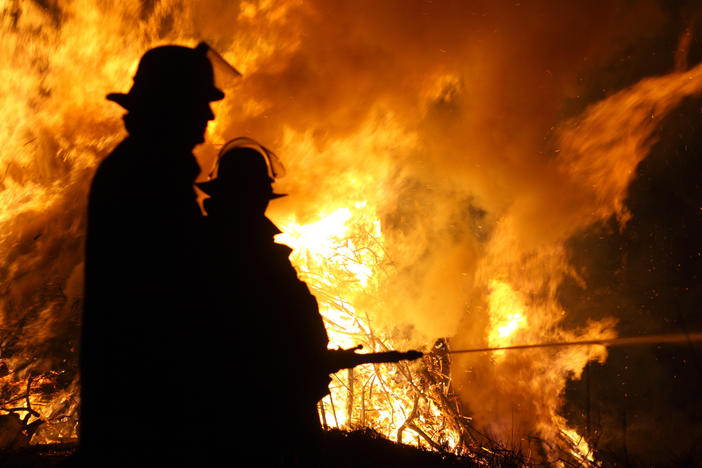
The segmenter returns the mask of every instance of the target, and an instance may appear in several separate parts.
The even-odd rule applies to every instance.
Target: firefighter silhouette
[[[128,111],[123,118],[128,135],[100,164],[92,182],[89,198],[85,269],[85,299],[81,353],[81,457],[88,466],[153,466],[151,458],[175,452],[162,448],[197,443],[203,436],[197,425],[201,416],[194,409],[202,395],[195,377],[198,364],[194,351],[206,340],[196,312],[201,306],[205,287],[200,270],[203,221],[193,184],[200,170],[191,150],[203,140],[208,121],[215,118],[209,104],[225,96],[215,85],[211,51],[204,43],[195,48],[170,45],[151,49],[142,56],[131,88],[127,94],[116,93],[106,96]]]
[[[238,383],[235,410],[222,418],[246,429],[249,453],[260,462],[261,453],[269,453],[271,465],[284,465],[294,460],[308,464],[322,433],[316,403],[328,392],[329,374],[324,361],[329,340],[316,300],[304,282],[300,281],[289,259],[291,248],[274,242],[274,236],[281,232],[265,215],[269,201],[284,196],[273,192],[272,185],[275,177],[281,174],[282,166],[271,151],[249,139],[238,138],[225,145],[218,158],[216,178],[197,185],[211,197],[204,201],[211,263],[211,291],[217,317],[226,318],[226,324],[217,331],[216,348],[211,354],[236,356],[234,363],[229,362],[229,372],[235,372]],[[272,444],[260,434],[272,431],[283,435]],[[233,353],[232,342],[240,353]]]

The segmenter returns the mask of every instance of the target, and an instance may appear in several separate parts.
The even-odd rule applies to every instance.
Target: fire
[[[387,267],[380,219],[366,200],[319,215],[318,220],[302,226],[293,218],[281,222],[284,233],[277,236],[277,241],[295,248],[291,258],[303,280],[308,283],[319,300],[321,313],[325,318],[332,348],[338,347],[347,348],[360,344],[368,351],[384,351],[406,346],[406,341],[392,336],[391,332],[376,326],[374,318],[368,310],[362,310],[363,297],[376,295],[383,273],[380,268]],[[440,444],[451,451],[459,447],[460,433],[455,429],[446,429],[446,416],[434,400],[420,402],[419,397],[428,387],[418,392],[418,387],[426,387],[420,381],[423,364],[364,365],[351,370],[343,370],[333,376],[330,395],[320,403],[321,419],[324,425],[346,429],[370,427],[391,439],[403,440],[403,432],[410,430],[414,437],[404,434],[404,442],[416,445]],[[422,433],[426,440],[419,439],[417,433]],[[393,274],[385,270],[385,275]]]
[[[518,329],[522,327],[526,327],[525,308],[522,302],[515,291],[511,289],[508,284],[498,281],[491,282],[491,290],[489,294],[490,316],[493,330],[490,334],[489,341],[490,346],[503,346],[508,343],[502,339],[510,336]]]
[[[437,8],[436,23],[419,31],[385,7],[352,8],[339,2],[337,13],[322,2],[212,2],[104,2],[100,1],[20,2],[0,0],[0,101],[7,116],[0,125],[3,148],[0,158],[0,270],[3,274],[0,291],[0,358],[8,372],[0,377],[5,412],[21,402],[46,420],[33,443],[76,438],[78,401],[77,345],[81,302],[85,200],[94,167],[124,135],[117,107],[103,101],[107,92],[127,90],[141,53],[164,42],[191,45],[206,39],[245,75],[227,90],[230,97],[214,106],[217,118],[208,129],[208,143],[197,150],[204,177],[220,143],[245,133],[274,149],[290,171],[278,184],[291,196],[272,203],[269,214],[283,232],[276,240],[293,247],[292,261],[319,301],[333,346],[348,347],[362,344],[367,352],[418,347],[434,352],[423,362],[364,366],[334,375],[329,396],[320,403],[320,417],[328,427],[371,427],[392,439],[440,450],[464,450],[468,422],[507,446],[516,429],[556,445],[565,436],[588,461],[592,451],[559,414],[567,379],[578,378],[587,362],[607,358],[604,347],[502,353],[449,360],[446,348],[613,337],[614,320],[593,321],[578,329],[566,329],[556,291],[566,276],[579,280],[569,263],[565,245],[571,236],[615,215],[621,223],[629,217],[623,202],[637,164],[649,153],[657,123],[685,97],[702,90],[701,66],[645,80],[596,103],[571,120],[554,123],[570,81],[549,85],[552,76],[569,76],[582,60],[578,53],[541,57],[543,30],[529,31],[529,21],[500,22],[503,15],[469,13],[452,4],[423,4],[422,8]],[[527,28],[522,36],[494,40],[497,31],[510,31],[518,24]]]
[[[564,438],[573,446],[572,453],[582,464],[593,466],[599,466],[602,464],[597,462],[594,458],[592,450],[583,436],[579,435],[575,430],[567,428],[564,421],[563,429],[560,430]]]
[[[307,225],[300,225],[292,221],[285,225],[283,233],[277,236],[277,241],[292,247],[296,252],[293,258],[299,270],[307,275],[312,274],[310,263],[316,263],[319,271],[323,273],[324,269],[319,267],[323,261],[331,262],[334,266],[345,269],[353,275],[360,288],[364,288],[374,273],[370,266],[372,252],[365,251],[356,247],[352,238],[348,239],[349,223],[369,222],[373,230],[367,234],[372,239],[377,241],[381,238],[380,221],[362,215],[354,216],[349,208],[340,208],[327,216],[320,214],[320,220]],[[354,207],[357,212],[365,206],[367,202],[357,202]],[[330,286],[335,278],[330,278],[325,283]],[[303,256],[307,258],[307,262],[303,261]]]

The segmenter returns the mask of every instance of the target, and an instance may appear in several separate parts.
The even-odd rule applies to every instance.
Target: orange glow
[[[272,202],[267,215],[284,231],[276,239],[294,249],[290,260],[318,299],[333,347],[364,346],[364,352],[416,349],[429,352],[438,339],[458,348],[615,337],[615,319],[589,321],[580,329],[567,328],[556,291],[566,277],[581,281],[569,262],[565,246],[570,237],[614,216],[623,224],[629,217],[624,200],[638,164],[648,155],[657,125],[681,100],[702,90],[702,66],[644,80],[591,105],[570,121],[556,122],[582,64],[583,49],[545,55],[541,26],[510,36],[518,21],[499,23],[504,16],[477,12],[459,2],[419,2],[442,12],[421,27],[373,3],[373,16],[340,1],[336,11],[325,2],[284,1],[138,2],[79,0],[60,2],[0,2],[0,103],[6,116],[0,124],[0,272],[0,327],[9,344],[0,357],[10,371],[0,381],[10,400],[21,402],[31,378],[30,404],[47,422],[31,442],[35,444],[76,438],[79,386],[77,344],[81,303],[86,196],[95,166],[125,136],[119,107],[103,99],[108,92],[128,90],[141,53],[166,42],[192,46],[205,39],[244,75],[225,90],[228,98],[212,106],[217,117],[207,128],[207,143],[195,150],[206,178],[220,144],[241,134],[256,138],[278,154],[288,170],[275,189],[291,196]],[[559,414],[567,381],[579,377],[588,361],[607,359],[604,345],[449,358],[438,352],[416,363],[366,365],[334,375],[330,395],[320,402],[320,417],[329,428],[373,428],[390,439],[437,450],[466,452],[465,425],[487,432],[506,447],[515,428],[546,441],[545,448],[565,443],[585,463],[595,463],[591,449]],[[591,47],[597,48],[599,30],[593,29]],[[563,82],[551,82],[561,72]]]

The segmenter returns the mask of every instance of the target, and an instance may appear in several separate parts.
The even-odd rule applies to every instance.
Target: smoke
[[[53,367],[47,361],[27,365],[29,353],[53,356],[46,347],[62,340],[75,348],[87,190],[93,167],[123,135],[119,109],[103,99],[108,92],[127,90],[141,53],[164,42],[192,45],[204,39],[245,75],[226,89],[227,99],[213,105],[217,116],[198,155],[206,176],[219,144],[240,134],[254,137],[279,154],[289,172],[276,188],[292,196],[274,203],[269,214],[280,223],[292,216],[300,223],[314,221],[322,208],[371,201],[378,211],[393,272],[375,306],[378,322],[388,327],[411,328],[416,346],[449,336],[455,346],[484,345],[509,318],[494,315],[501,283],[507,287],[510,311],[523,310],[523,322],[508,340],[612,336],[612,320],[593,322],[583,329],[567,330],[560,325],[565,313],[556,300],[556,289],[566,276],[576,278],[563,246],[572,235],[614,215],[625,222],[624,196],[637,163],[646,155],[656,122],[644,118],[647,112],[666,113],[678,97],[698,90],[697,81],[686,88],[672,84],[668,95],[645,95],[644,85],[581,113],[590,102],[581,96],[583,76],[666,25],[668,14],[656,1],[526,2],[325,1],[255,2],[113,2],[78,0],[70,2],[0,2],[3,35],[0,98],[7,117],[0,126],[3,215],[0,236],[3,326],[17,329],[25,341],[9,354],[36,372]],[[605,358],[604,351],[533,352],[487,359],[469,357],[454,362],[455,381],[474,420],[507,443],[513,431],[555,438],[555,417],[567,378],[579,375],[587,360]],[[75,374],[75,353],[67,351],[58,355],[74,363],[66,372]],[[617,115],[637,115],[634,122],[599,117]],[[630,138],[621,139],[617,125],[632,129]],[[662,84],[650,82],[651,91]]]
[[[568,192],[568,183],[550,161],[544,139],[561,114],[564,99],[574,98],[578,91],[578,73],[602,56],[617,53],[613,43],[623,47],[637,40],[637,21],[655,26],[662,16],[653,3],[642,3],[623,15],[607,2],[561,7],[544,2],[527,5],[488,2],[428,4],[424,2],[338,2],[333,5],[307,4],[289,13],[277,34],[297,43],[297,47],[278,50],[245,76],[236,95],[245,97],[226,114],[233,117],[225,133],[252,133],[282,149],[294,180],[282,180],[302,211],[331,196],[341,171],[375,175],[376,184],[389,183],[383,194],[391,221],[401,212],[415,217],[414,233],[400,221],[394,223],[403,237],[394,260],[414,265],[418,256],[429,256],[430,268],[445,270],[439,258],[456,243],[469,246],[476,241],[469,206],[485,211],[485,229],[510,210],[529,213],[512,228],[528,246],[514,246],[528,251],[534,244],[559,242],[576,227],[534,222],[546,215],[557,221],[573,206],[552,206]],[[362,148],[350,157],[328,150],[337,141],[382,139],[384,133],[398,134],[397,127],[409,135],[371,149]],[[454,311],[445,332],[455,330],[457,307],[445,307]],[[421,313],[413,315],[420,325],[437,321],[432,315],[421,321]],[[405,245],[420,243],[409,256]],[[254,115],[247,115],[243,107],[256,108]],[[464,274],[475,268],[466,261]]]
[[[579,75],[598,61],[605,61],[664,21],[665,15],[652,3],[641,3],[624,15],[612,4],[568,5],[567,9],[549,4],[390,4],[335,4],[333,11],[317,4],[291,24],[304,33],[299,48],[271,56],[270,63],[244,78],[240,93],[259,102],[260,114],[231,124],[280,142],[274,131],[285,131],[283,153],[289,157],[293,181],[281,180],[301,208],[290,207],[304,220],[306,207],[322,206],[329,198],[349,196],[334,191],[346,174],[373,174],[382,191],[369,197],[382,200],[383,224],[389,255],[398,270],[382,302],[388,306],[377,313],[389,324],[412,326],[423,344],[439,336],[450,336],[456,346],[485,344],[487,331],[505,324],[489,316],[493,280],[505,281],[522,299],[528,327],[512,338],[536,342],[547,337],[604,336],[611,334],[612,320],[590,325],[589,329],[565,331],[558,326],[565,314],[554,297],[563,277],[573,274],[564,252],[564,242],[575,233],[615,213],[624,216],[621,205],[629,178],[602,197],[591,193],[591,187],[631,172],[646,150],[633,147],[634,156],[621,167],[609,166],[617,154],[604,150],[594,153],[568,143],[578,131],[552,129],[565,115],[564,102],[578,99]],[[605,359],[602,350],[569,353],[529,353],[494,363],[463,357],[453,368],[471,416],[505,442],[513,431],[555,439],[555,415],[566,380],[578,374],[589,359]],[[376,141],[388,132],[396,135],[393,148],[381,143],[368,155],[366,145],[356,145],[361,151],[339,155],[340,148],[330,151],[337,142]],[[591,175],[576,165],[604,159],[603,170]],[[299,154],[299,143],[311,137],[315,143],[303,146],[307,154]],[[467,380],[460,377],[467,369],[472,372]],[[584,129],[589,138],[598,132]]]

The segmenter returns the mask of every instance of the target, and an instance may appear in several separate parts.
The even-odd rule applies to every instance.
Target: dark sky
[[[589,286],[587,292],[571,282],[563,285],[560,299],[575,317],[596,317],[608,310],[616,310],[620,336],[656,333],[696,332],[702,329],[702,191],[700,179],[702,172],[702,98],[688,98],[663,121],[656,135],[657,141],[648,157],[638,166],[635,181],[630,185],[626,204],[633,217],[621,230],[614,222],[571,239],[570,250],[574,263]],[[678,466],[687,462],[697,465],[702,459],[702,350],[698,342],[675,345],[658,345],[612,348],[605,365],[592,363],[581,381],[573,382],[567,388],[568,403],[565,412],[584,434],[589,420],[592,438],[606,459],[634,465]],[[643,44],[631,49],[588,78],[592,95],[596,95],[604,89],[625,86],[640,75],[661,74],[675,66],[673,51],[684,23],[691,19],[684,7],[676,10],[680,22]],[[696,22],[687,62],[694,65],[702,61],[702,27]]]

